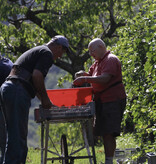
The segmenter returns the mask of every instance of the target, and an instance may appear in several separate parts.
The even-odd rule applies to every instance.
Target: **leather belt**
[[[35,91],[33,86],[32,85],[30,81],[31,79],[31,73],[29,72],[25,69],[17,65],[14,65],[9,75],[6,80],[10,80],[14,83],[20,82],[18,83],[21,84],[30,94],[32,98],[34,98],[36,94],[36,91]]]
[[[31,73],[27,71],[27,70],[23,68],[18,65],[14,65],[11,70],[9,77],[12,77],[17,76],[15,77],[23,80],[29,82],[29,81],[31,77]]]

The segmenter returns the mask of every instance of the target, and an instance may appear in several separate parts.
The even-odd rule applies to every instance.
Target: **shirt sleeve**
[[[42,72],[43,76],[45,77],[46,76],[48,72],[50,67],[52,66],[53,62],[53,58],[51,53],[49,52],[44,52],[40,57],[35,67],[35,69],[40,70],[38,71]]]
[[[113,56],[112,56],[108,58],[106,63],[104,64],[106,65],[102,65],[101,72],[101,74],[107,73],[112,75],[115,76],[116,76],[117,72],[119,68],[120,63],[117,57]]]

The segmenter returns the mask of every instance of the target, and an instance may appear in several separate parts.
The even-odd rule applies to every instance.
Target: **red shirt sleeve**
[[[105,64],[101,65],[101,74],[106,73],[110,74],[114,76],[116,76],[118,71],[120,68],[119,69],[120,65],[120,62],[116,56],[114,55],[110,55],[105,62]]]

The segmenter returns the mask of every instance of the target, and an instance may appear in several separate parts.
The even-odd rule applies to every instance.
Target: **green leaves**
[[[148,140],[151,141],[150,145],[154,145],[154,141],[151,139],[151,135],[156,136],[154,125],[156,118],[156,66],[156,57],[155,53],[156,49],[156,41],[155,10],[156,6],[153,0],[140,0],[132,1],[118,0],[114,1],[110,0],[105,1],[101,0],[57,0],[53,1],[41,0],[35,0],[33,4],[32,1],[27,1],[27,4],[23,4],[19,1],[8,1],[0,0],[0,48],[0,52],[10,56],[14,61],[16,57],[22,54],[26,50],[34,46],[43,44],[49,41],[50,38],[56,34],[60,34],[65,35],[69,39],[70,47],[72,51],[72,57],[66,56],[63,60],[68,65],[62,67],[72,75],[59,79],[58,83],[60,87],[64,81],[71,81],[75,72],[80,68],[85,68],[87,71],[92,62],[92,58],[88,60],[87,55],[87,46],[90,40],[96,37],[102,37],[109,49],[115,53],[120,59],[122,63],[123,79],[126,89],[128,98],[127,107],[125,113],[125,122],[130,119],[129,123],[135,125],[136,136],[142,147],[147,143],[147,147],[144,148],[148,150]],[[125,23],[128,25],[116,27],[119,23]],[[115,28],[113,32],[111,28]],[[111,35],[107,35],[110,31]]]
[[[154,17],[155,11],[154,6],[156,6],[149,2],[153,1],[145,1],[142,8],[136,15],[133,19],[129,20],[126,27],[119,30],[120,35],[120,39],[117,44],[114,50],[120,57],[123,65],[123,76],[128,98],[127,107],[125,114],[125,119],[129,119],[127,118],[130,111],[133,118],[133,124],[135,125],[135,129],[136,133],[134,133],[139,143],[142,150],[146,150],[146,152],[150,151],[154,151],[156,149],[154,140],[156,139],[156,135],[155,128],[154,124],[156,119],[156,112],[155,108],[156,104],[156,72],[155,65],[156,61],[155,48],[156,48],[155,29],[154,31],[155,21]]]

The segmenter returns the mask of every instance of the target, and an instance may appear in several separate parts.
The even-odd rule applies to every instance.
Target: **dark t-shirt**
[[[40,71],[43,75],[45,78],[48,72],[50,67],[52,66],[53,62],[53,55],[51,51],[46,45],[41,45],[43,46],[38,46],[31,49],[22,54],[16,61],[14,64],[14,65],[18,65],[19,67],[23,68],[27,71],[32,74],[34,69],[36,69]],[[31,85],[31,87],[25,84],[26,86],[26,88],[33,98],[35,95],[35,93],[33,96],[32,89],[34,89],[32,81],[32,79],[30,79],[29,82]],[[35,89],[34,91],[35,92]]]
[[[12,61],[7,58],[2,57],[0,60],[0,87],[2,85],[6,78],[9,74],[13,65]]]
[[[32,73],[34,69],[36,69],[40,71],[40,73],[41,71],[44,77],[47,75],[47,74],[50,67],[52,66],[53,62],[53,55],[51,51],[47,46],[43,45],[42,46],[38,46],[31,49],[22,54],[16,61],[16,62],[13,64],[18,65],[25,69],[29,72]]]

